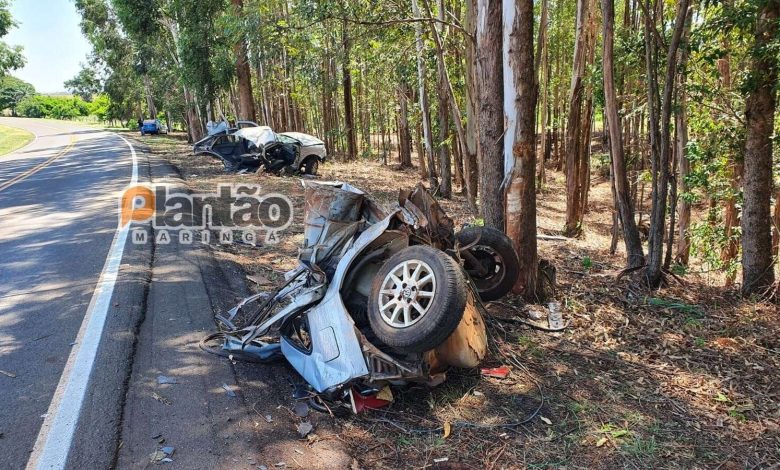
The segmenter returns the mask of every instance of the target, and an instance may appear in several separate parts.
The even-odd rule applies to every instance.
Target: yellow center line
[[[53,163],[57,159],[67,153],[71,149],[75,142],[75,136],[71,136],[69,144],[63,149],[45,161],[29,169],[6,182],[0,185],[0,192],[6,189],[24,179],[34,174]]]

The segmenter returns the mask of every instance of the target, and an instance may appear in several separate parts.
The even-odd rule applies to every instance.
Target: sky
[[[6,44],[23,46],[27,64],[23,69],[10,72],[10,74],[30,83],[41,93],[65,92],[64,82],[77,74],[80,69],[80,63],[85,62],[91,47],[81,33],[79,25],[80,19],[72,0],[11,0],[10,10],[18,26],[2,39]]]

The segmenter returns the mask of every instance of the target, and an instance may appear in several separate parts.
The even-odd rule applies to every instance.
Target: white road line
[[[112,296],[129,230],[129,223],[123,227],[118,227],[113,239],[106,261],[72,349],[38,436],[31,456],[27,464],[27,469],[61,469],[65,467],[95,361]],[[136,184],[138,179],[138,169],[136,153],[131,143],[121,136],[117,135],[128,145],[132,158],[132,168],[131,185]]]

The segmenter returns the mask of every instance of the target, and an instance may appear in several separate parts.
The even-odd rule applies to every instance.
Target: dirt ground
[[[526,318],[529,309],[544,312],[545,306],[526,306],[513,297],[488,306],[492,350],[484,366],[508,365],[512,371],[507,379],[483,378],[476,369],[451,371],[445,384],[433,389],[418,387],[396,391],[396,400],[389,409],[344,418],[318,417],[319,423],[353,456],[352,468],[701,468],[737,469],[780,468],[780,325],[780,310],[775,304],[741,301],[735,292],[721,288],[721,278],[712,274],[687,274],[659,291],[637,290],[628,278],[616,279],[624,263],[624,252],[610,255],[611,199],[608,183],[594,173],[583,238],[539,241],[540,257],[548,259],[557,267],[557,299],[570,323],[565,333],[546,333],[512,322],[511,318]],[[241,182],[259,184],[292,197],[298,216],[278,245],[256,248],[234,245],[215,249],[220,259],[240,264],[249,275],[261,275],[271,285],[280,281],[282,273],[296,265],[297,248],[302,241],[303,193],[299,178],[224,173],[221,164],[208,157],[193,156],[189,146],[174,139],[162,137],[142,140],[156,153],[174,163],[194,191],[214,191],[217,183]],[[352,163],[329,162],[320,168],[321,180],[346,180],[385,204],[392,204],[399,188],[414,186],[421,179],[418,170],[402,170],[369,160]],[[565,192],[562,174],[549,170],[546,188],[538,194],[539,233],[558,236],[564,224]],[[462,196],[440,202],[459,225],[475,221]],[[287,388],[277,400],[292,407],[292,395]]]

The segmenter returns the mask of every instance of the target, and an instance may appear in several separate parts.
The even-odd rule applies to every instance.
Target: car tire
[[[441,251],[430,246],[418,245],[403,249],[392,256],[381,267],[374,279],[368,302],[368,319],[372,330],[380,342],[399,352],[418,353],[434,349],[445,341],[457,327],[463,315],[467,300],[467,284],[463,271],[453,259]]]
[[[491,301],[500,299],[510,291],[516,282],[519,274],[519,262],[518,255],[511,240],[501,231],[486,227],[471,226],[465,228],[457,234],[457,239],[461,247],[468,247],[470,254],[479,261],[489,274],[480,275],[471,264],[468,258],[464,260],[464,268],[476,287],[482,301]]]
[[[315,157],[310,157],[305,160],[301,166],[301,173],[308,175],[316,176],[318,171],[319,165],[319,159]]]

